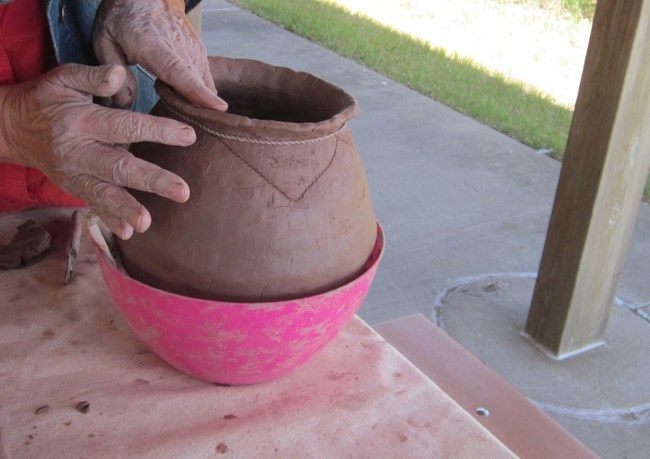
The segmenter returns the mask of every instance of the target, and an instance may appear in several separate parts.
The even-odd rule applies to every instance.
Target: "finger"
[[[156,194],[163,197],[171,199],[177,202],[186,202],[190,195],[190,189],[186,182],[178,176],[158,166],[135,157],[127,151],[119,147],[111,147],[98,144],[93,146],[92,153],[81,154],[74,172],[86,174],[90,174],[100,180],[113,184]]]
[[[202,85],[192,90],[186,90],[180,93],[184,96],[191,102],[200,106],[224,112],[228,110],[228,105],[226,101],[222,99],[218,96],[216,91],[210,89],[204,85]]]
[[[72,178],[72,187],[79,196],[87,202],[89,206],[113,232],[123,239],[130,238],[134,230],[138,232],[145,232],[151,224],[151,217],[148,211],[135,198],[122,188],[103,181],[89,175],[80,175]]]
[[[216,93],[217,91],[209,66],[206,61],[204,67],[203,65],[202,76],[203,81],[208,88]]]
[[[52,71],[45,75],[46,80],[54,84],[96,96],[103,97],[108,97],[114,95],[123,85],[126,78],[126,69],[119,65],[95,66],[87,66],[79,64],[66,64],[56,68]]]
[[[133,227],[119,218],[109,213],[103,214],[98,216],[110,231],[119,237],[123,240],[126,240],[131,238],[134,232]]]
[[[159,78],[174,88],[181,94],[191,102],[200,106],[221,111],[226,111],[228,107],[228,103],[219,97],[215,89],[209,87],[204,80],[205,76],[205,72],[200,72],[192,65],[186,61],[174,56],[163,66],[155,72]]]
[[[94,47],[99,63],[113,65],[118,64],[126,67],[130,64],[122,48],[115,42],[111,40],[103,38],[95,39]],[[127,70],[125,80],[123,86],[113,95],[113,102],[119,107],[126,108],[130,107],[135,99],[137,88],[137,82],[132,72]]]
[[[217,95],[217,105],[207,107],[222,111],[226,111],[228,107],[227,102],[220,98],[211,73],[207,56],[207,52],[205,46],[198,40],[193,42],[196,48],[194,52],[190,52],[190,48],[185,48],[185,56],[186,62],[193,62],[195,69],[199,72],[203,85],[198,87],[199,91],[209,91],[208,97],[213,97]],[[189,100],[194,103],[201,106],[205,106],[201,99],[206,98],[205,94],[197,94],[196,90],[192,94],[192,88],[188,86],[187,91],[184,95]]]
[[[210,92],[214,94],[218,94],[218,91],[215,85],[213,76],[212,76],[207,58],[207,55],[199,65],[201,69],[201,74],[202,80],[205,86]],[[228,107],[228,103],[222,98],[217,96],[220,106],[218,107],[209,107],[221,111],[227,111]],[[193,102],[203,106],[200,102]],[[188,97],[194,97],[191,95],[189,96],[185,96]]]
[[[204,44],[198,39],[194,42],[197,47],[197,49],[193,56],[201,56],[194,59],[191,59],[192,56],[187,56],[188,60],[193,60],[197,68],[199,68],[203,81],[208,88],[216,93],[217,91],[212,74],[211,74],[207,51]]]
[[[99,63],[101,65],[111,65],[118,64],[126,67],[133,64],[133,62],[129,62],[127,57],[122,47],[116,42],[108,38],[102,37],[96,38],[93,43],[93,47]]]
[[[114,104],[118,107],[127,109],[131,107],[137,96],[137,81],[135,76],[131,70],[127,68],[125,81],[123,85],[112,97]]]
[[[113,144],[123,144],[146,141],[178,146],[187,146],[193,144],[196,140],[196,135],[192,127],[175,120],[123,110],[96,106],[85,115],[81,126],[86,134],[100,141]]]

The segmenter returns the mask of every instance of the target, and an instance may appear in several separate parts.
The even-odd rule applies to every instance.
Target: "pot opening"
[[[219,96],[228,102],[229,106],[228,113],[243,116],[254,119],[278,121],[296,123],[314,123],[327,120],[341,112],[355,102],[345,94],[336,94],[332,97],[334,91],[321,88],[314,88],[310,91],[301,91],[289,93],[266,87],[260,87],[232,86],[218,86]]]

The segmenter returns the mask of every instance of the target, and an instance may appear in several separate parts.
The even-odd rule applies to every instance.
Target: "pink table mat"
[[[13,228],[30,217],[46,225],[53,232],[53,246],[45,261],[21,270],[0,272],[0,457],[21,458],[204,458],[227,457],[250,458],[487,458],[515,457],[509,450],[357,316],[317,357],[285,378],[255,386],[219,386],[196,380],[171,368],[144,347],[127,326],[104,287],[88,238],[84,239],[73,283],[64,285],[66,230],[69,210],[61,209],[0,215],[0,243],[7,243]]]

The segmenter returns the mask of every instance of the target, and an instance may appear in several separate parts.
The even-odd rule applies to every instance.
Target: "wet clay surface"
[[[197,130],[197,142],[188,148],[179,148],[143,143],[131,147],[135,155],[184,177],[190,186],[191,198],[182,205],[147,193],[133,191],[134,196],[152,213],[152,228],[128,241],[118,241],[124,264],[132,276],[158,288],[189,296],[230,301],[268,301],[296,298],[326,291],[344,284],[359,274],[373,247],[376,236],[376,222],[365,172],[346,123],[358,110],[355,100],[341,89],[311,75],[248,60],[212,58],[211,65],[222,95],[230,104],[230,113],[221,113],[190,106],[162,84],[157,84],[162,99],[151,113],[190,122]]]

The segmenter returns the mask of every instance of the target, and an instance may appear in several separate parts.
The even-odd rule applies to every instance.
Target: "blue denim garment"
[[[93,51],[92,37],[95,15],[102,0],[48,0],[47,15],[56,58],[58,64],[71,63],[77,63],[89,65],[97,65],[97,59]],[[158,97],[153,87],[155,77],[138,65],[130,67],[131,71],[136,75],[138,86],[136,98],[132,106],[132,110],[144,113],[148,113],[157,101]],[[200,2],[200,0],[185,0],[186,11],[190,10]]]

